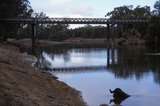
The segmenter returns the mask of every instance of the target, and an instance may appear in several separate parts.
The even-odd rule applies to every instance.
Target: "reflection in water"
[[[120,99],[113,98],[112,102],[115,102],[115,104],[121,104],[125,106],[152,106],[150,105],[159,106],[160,104],[158,101],[160,99],[160,95],[156,92],[160,92],[160,64],[159,66],[160,60],[160,56],[151,55],[153,56],[145,55],[147,50],[143,49],[138,49],[134,50],[133,48],[127,49],[129,48],[108,49],[109,51],[108,53],[106,49],[101,49],[65,49],[53,51],[47,51],[40,53],[37,65],[46,69],[49,69],[62,67],[66,68],[75,67],[82,67],[86,66],[89,67],[102,66],[106,66],[106,68],[100,69],[95,69],[91,68],[87,70],[79,68],[79,70],[76,69],[59,71],[52,72],[53,74],[58,76],[60,80],[64,81],[71,86],[81,91],[84,98],[90,106],[97,106],[102,103],[109,104],[110,96],[106,97],[105,93],[106,89],[113,88],[117,88],[119,87],[130,93],[134,95],[130,98],[126,99],[123,103],[123,99],[119,100]]]
[[[142,79],[144,75],[150,72],[153,72],[155,81],[156,82],[160,84],[159,82],[160,80],[160,66],[159,64],[160,60],[160,56],[150,56],[144,55],[144,51],[137,51],[130,49],[126,51],[122,50],[119,50],[117,60],[118,60],[118,64],[111,64],[110,66],[111,72],[114,73],[115,77],[117,78],[121,78],[126,79],[135,77],[138,80]]]
[[[78,67],[77,69],[77,72],[80,68],[79,67],[83,67],[82,69],[86,69],[84,67],[91,67],[91,69],[96,66],[100,67],[101,66],[105,67],[109,66],[109,70],[108,71],[112,72],[115,76],[117,78],[124,78],[122,79],[134,78],[134,77],[138,80],[140,80],[145,75],[150,72],[153,72],[155,82],[160,84],[160,66],[159,64],[160,60],[160,56],[156,56],[152,55],[152,56],[145,55],[144,56],[145,52],[144,50],[140,50],[128,49],[125,48],[125,50],[123,49],[108,49],[109,51],[108,53],[106,49],[78,49],[64,50],[54,51],[54,53],[46,52],[46,51],[39,54],[38,60],[36,64],[37,67],[49,70],[50,69],[63,67],[63,68],[67,67],[69,68],[74,67]]]

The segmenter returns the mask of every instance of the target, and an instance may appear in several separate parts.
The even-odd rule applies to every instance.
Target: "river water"
[[[72,87],[80,91],[85,102],[90,106],[100,106],[100,104],[108,104],[109,106],[115,104],[114,102],[110,102],[113,98],[112,94],[109,92],[109,88],[113,90],[116,88],[120,88],[131,96],[123,101],[119,101],[122,106],[160,106],[160,54],[155,55],[151,53],[147,53],[150,51],[144,49],[122,48],[111,49],[101,48],[72,48],[74,49],[49,50],[45,50],[39,55],[39,59],[40,67],[49,69],[58,68],[67,68],[62,70],[58,69],[50,72],[56,76],[62,81],[66,83]],[[80,68],[76,69],[75,67],[90,67],[88,68]],[[75,69],[68,69],[72,67]]]

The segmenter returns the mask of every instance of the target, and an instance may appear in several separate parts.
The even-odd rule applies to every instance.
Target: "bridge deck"
[[[20,19],[16,18],[14,19],[0,19],[0,22],[16,23],[32,24],[56,24],[54,23],[61,24],[113,24],[128,23],[148,23],[149,21],[150,20],[140,19],[132,19],[116,20],[109,20],[106,18],[43,18],[41,19],[37,18],[39,19],[35,18],[25,18],[27,19],[18,18]]]

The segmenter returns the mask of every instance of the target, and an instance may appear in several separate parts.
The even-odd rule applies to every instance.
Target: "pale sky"
[[[43,12],[47,14],[47,16],[54,17],[89,17],[97,17],[104,18],[105,14],[110,11],[114,9],[114,7],[126,5],[132,5],[136,6],[138,5],[143,6],[147,5],[152,7],[153,9],[153,6],[156,0],[29,0],[33,9],[37,12]]]

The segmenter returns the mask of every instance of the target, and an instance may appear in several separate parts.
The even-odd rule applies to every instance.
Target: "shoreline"
[[[7,75],[5,79],[0,84],[0,86],[2,86],[2,90],[1,88],[0,91],[4,93],[0,93],[0,106],[2,103],[2,105],[7,103],[7,101],[11,101],[9,105],[14,104],[17,106],[35,106],[35,104],[41,106],[67,106],[65,105],[74,106],[85,106],[87,105],[84,101],[82,97],[80,92],[64,83],[64,82],[60,81],[55,77],[48,72],[38,69],[32,66],[31,65],[31,64],[35,58],[31,55],[28,55],[27,51],[30,51],[32,46],[31,44],[31,40],[29,39],[24,39],[20,40],[9,40],[5,43],[4,44],[0,43],[0,62],[1,74],[0,78],[3,77],[3,73]],[[119,45],[112,44],[106,41],[108,40],[104,39],[83,39],[80,38],[76,39],[70,39],[62,42],[50,41],[40,40],[36,42],[36,48],[45,48],[50,47],[55,49],[56,48],[66,48],[80,47],[88,48],[86,47],[92,48],[96,48],[119,47]],[[142,47],[145,45],[128,45],[131,46],[137,46]],[[3,95],[7,95],[8,96],[3,96]],[[9,92],[7,91],[9,88]],[[13,72],[11,71],[14,70]]]
[[[132,40],[134,41],[126,41],[122,43],[123,39],[118,39],[114,40],[114,41],[110,39],[111,40],[103,39],[92,39],[76,38],[72,38],[74,39],[69,39],[59,42],[55,41],[43,40],[37,40],[35,44],[35,48],[111,48],[128,47],[134,47],[138,48],[136,47],[144,48],[146,47],[145,42],[144,40],[140,41]],[[31,50],[32,46],[31,40],[29,39],[23,39],[21,40],[8,40],[7,42],[12,45],[16,46],[23,52],[30,50]]]
[[[24,54],[20,53],[19,49],[16,47],[9,44],[0,44],[0,70],[1,72],[0,77],[1,81],[0,84],[0,105],[4,106],[8,105],[23,106],[71,106],[86,106],[86,104],[83,100],[80,92],[70,87],[66,84],[65,83],[60,81],[55,77],[47,72],[41,71],[31,66],[31,61],[29,59],[33,57],[26,54]]]

